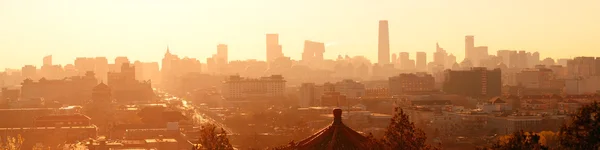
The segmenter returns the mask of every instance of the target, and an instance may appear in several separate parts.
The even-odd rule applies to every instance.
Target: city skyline
[[[416,52],[420,51],[429,53],[427,60],[432,60],[433,43],[439,42],[449,54],[454,54],[459,62],[464,58],[464,35],[475,35],[477,45],[489,46],[490,55],[499,49],[537,51],[541,53],[541,58],[571,58],[577,56],[595,55],[593,42],[600,34],[593,27],[598,25],[597,14],[592,6],[598,6],[596,1],[586,1],[579,3],[548,1],[543,3],[510,1],[506,2],[469,2],[479,14],[471,14],[458,9],[462,7],[443,8],[444,5],[455,5],[468,3],[466,1],[426,3],[409,3],[414,7],[423,9],[410,8],[407,2],[394,2],[386,1],[378,3],[352,2],[340,4],[340,12],[331,12],[324,9],[338,4],[334,2],[326,2],[321,6],[311,6],[317,2],[307,1],[302,3],[286,2],[274,2],[281,5],[281,14],[273,14],[261,11],[247,14],[249,18],[234,20],[241,10],[245,11],[268,7],[255,4],[242,5],[248,2],[233,1],[212,3],[213,8],[200,11],[206,13],[220,8],[227,11],[239,9],[238,12],[225,13],[222,18],[215,15],[184,15],[202,7],[200,2],[160,2],[138,5],[135,1],[116,3],[94,2],[66,3],[59,1],[46,5],[42,2],[27,8],[28,1],[2,1],[0,12],[0,19],[7,22],[0,31],[1,52],[13,54],[0,56],[1,60],[11,60],[6,63],[0,64],[0,68],[18,68],[24,65],[32,65],[41,66],[40,58],[53,54],[55,64],[71,64],[74,57],[86,57],[105,56],[111,60],[118,56],[128,56],[131,60],[150,61],[158,61],[164,53],[165,47],[169,44],[173,53],[201,60],[211,56],[217,44],[225,44],[229,46],[230,60],[251,59],[264,60],[265,45],[264,36],[268,33],[278,33],[284,55],[296,60],[300,60],[305,39],[326,43],[325,59],[334,59],[337,55],[364,56],[377,63],[377,20],[389,20],[390,53],[409,52],[413,60]],[[308,14],[296,14],[306,11],[286,8],[298,5],[302,8],[319,10]],[[362,14],[351,11],[363,4],[370,10]],[[405,14],[417,14],[435,10],[438,14],[424,14],[420,17]],[[323,25],[317,24],[296,24],[308,21],[325,21]],[[254,22],[262,18],[263,22],[239,27],[240,23]],[[519,14],[531,9],[540,10],[526,15]],[[200,24],[203,18],[217,23]],[[109,8],[114,11],[105,14],[101,11]],[[574,18],[568,16],[588,16],[583,19]],[[127,9],[134,6],[138,7],[135,12]],[[195,17],[200,19],[188,22],[190,17]],[[490,30],[499,26],[505,30]],[[561,54],[565,50],[573,51],[573,53]],[[289,14],[289,17],[282,18],[276,16]],[[512,12],[507,12],[502,9],[513,8]],[[522,4],[515,7],[509,4]],[[488,8],[492,5],[499,8]]]

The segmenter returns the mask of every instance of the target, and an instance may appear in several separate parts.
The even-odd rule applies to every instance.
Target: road
[[[224,129],[227,133],[232,134],[234,133],[231,129],[227,127],[223,124],[222,123],[217,121],[198,111],[199,108],[194,108],[194,114],[193,119],[194,117],[194,123],[199,124],[204,124],[208,123],[216,125],[216,126]]]
[[[181,101],[181,105],[178,109],[185,111],[191,109],[193,110],[193,116],[191,116],[191,117],[196,125],[200,125],[208,123],[213,124],[220,128],[222,128],[229,134],[234,134],[234,133],[231,129],[227,127],[222,123],[218,121],[199,111],[201,109],[203,109],[198,106],[195,106],[190,103],[187,101],[181,98],[177,97],[167,94],[165,94],[165,97],[169,97],[167,98],[161,99],[164,101],[179,100]]]

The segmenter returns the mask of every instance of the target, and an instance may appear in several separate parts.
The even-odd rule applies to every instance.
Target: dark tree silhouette
[[[385,149],[385,145],[382,142],[382,140],[376,139],[370,132],[368,136],[367,134],[367,138],[368,140],[364,143],[368,146],[364,146],[368,148],[367,150],[380,150]]]
[[[583,150],[600,149],[600,105],[597,101],[592,103],[587,105],[582,106],[576,114],[572,116],[572,120],[561,127],[559,134],[559,143],[563,149]]]
[[[425,134],[422,130],[415,127],[414,123],[410,122],[408,117],[401,108],[395,108],[395,113],[391,120],[391,122],[387,129],[381,142],[384,145],[385,149],[403,149],[414,150],[431,149],[433,148],[425,143],[427,138]]]
[[[194,149],[199,150],[233,150],[233,147],[229,141],[226,131],[224,129],[220,128],[220,132],[215,125],[211,124],[208,124],[201,127],[200,134],[199,145],[195,146]]]
[[[525,150],[523,149],[532,150],[546,150],[549,148],[547,147],[542,145],[540,142],[541,137],[538,135],[534,133],[529,134],[521,130],[522,131],[519,131],[515,132],[506,139],[497,141],[490,149],[499,150]]]

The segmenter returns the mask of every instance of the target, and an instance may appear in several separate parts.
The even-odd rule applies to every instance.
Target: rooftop
[[[329,126],[302,140],[293,145],[286,148],[291,149],[300,150],[321,149],[366,149],[362,143],[366,142],[367,138],[343,124],[342,121],[342,109],[333,109],[334,120]]]

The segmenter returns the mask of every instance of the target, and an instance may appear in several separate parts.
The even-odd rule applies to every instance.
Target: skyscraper
[[[409,53],[407,52],[400,52],[399,55],[399,62],[402,69],[408,69],[410,68],[410,64]]]
[[[323,58],[323,54],[325,51],[325,44],[321,42],[317,42],[308,40],[305,40],[303,53],[302,54],[302,61],[308,62],[315,61],[321,61],[325,58]]]
[[[266,54],[266,58],[267,62],[271,62],[277,58],[283,56],[282,50],[282,46],[279,44],[278,35],[279,34],[267,34],[266,37],[266,49],[267,47]]]
[[[416,55],[416,68],[419,70],[426,70],[427,66],[426,53],[424,52],[417,52]]]
[[[471,59],[469,60],[473,59],[474,55],[475,55],[473,51],[474,47],[474,36],[470,35],[466,36],[465,37],[465,58],[467,59]]]
[[[383,65],[384,64],[389,64],[390,62],[390,53],[389,38],[388,21],[386,20],[380,20],[379,23],[379,28],[378,47],[378,63]]]
[[[497,52],[497,56],[502,58],[502,61],[505,65],[510,66],[511,64],[510,65],[511,51],[509,50],[498,50]]]
[[[52,66],[52,55],[47,55],[49,56],[45,56],[43,59],[43,66]]]
[[[448,55],[445,59],[446,63],[445,61],[445,66],[448,66],[445,68],[452,68],[455,63],[456,65],[456,57],[453,55],[452,54]]]
[[[228,46],[225,44],[221,44],[217,45],[217,58],[218,56],[217,60],[219,61],[219,63],[223,64],[227,64],[228,62]]]
[[[481,65],[481,61],[487,59],[489,55],[488,54],[488,47],[486,46],[480,46],[476,47],[473,47],[471,50],[471,57],[470,59],[473,64],[474,65],[479,67],[483,67]]]
[[[440,47],[438,43],[436,43],[436,52],[434,52],[434,61],[433,59],[434,64],[439,65],[440,65],[444,66],[446,62],[446,60],[445,60],[448,54],[447,53],[444,49]]]

